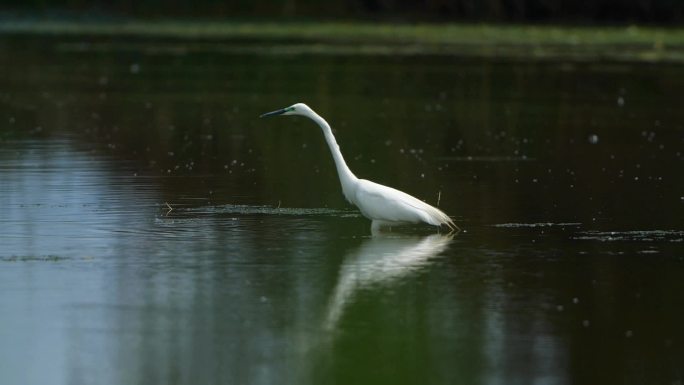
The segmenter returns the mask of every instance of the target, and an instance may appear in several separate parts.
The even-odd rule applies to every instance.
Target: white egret
[[[436,226],[444,225],[453,230],[458,229],[450,217],[440,210],[410,195],[396,189],[367,180],[357,178],[348,167],[343,157],[329,124],[320,116],[304,103],[298,103],[288,107],[261,115],[261,117],[280,115],[298,115],[306,117],[317,123],[321,128],[334,160],[345,198],[359,209],[363,215],[372,221],[371,230],[375,232],[384,226],[392,226],[407,223],[417,223],[422,222]]]

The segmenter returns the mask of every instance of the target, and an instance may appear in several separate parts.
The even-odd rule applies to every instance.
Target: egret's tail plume
[[[438,217],[439,223],[438,225],[444,225],[448,227],[451,231],[459,231],[461,230],[453,221],[449,216],[440,210],[435,208],[435,209],[438,213]]]
[[[425,214],[427,214],[427,218],[425,218],[425,222],[435,226],[439,226],[444,225],[448,227],[452,231],[460,231],[460,229],[453,221],[449,216],[440,210],[426,203],[422,202],[423,206],[422,208]]]

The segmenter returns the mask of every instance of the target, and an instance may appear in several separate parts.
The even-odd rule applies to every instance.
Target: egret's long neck
[[[353,193],[354,182],[358,179],[351,171],[347,165],[341,153],[339,145],[338,145],[329,125],[324,119],[315,113],[314,113],[309,117],[313,120],[321,127],[326,141],[330,149],[337,169],[343,192],[347,200],[351,201],[350,199]]]

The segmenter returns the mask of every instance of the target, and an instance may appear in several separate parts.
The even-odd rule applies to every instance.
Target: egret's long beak
[[[286,112],[286,109],[284,108],[279,110],[278,110],[262,114],[261,116],[260,114],[260,118],[262,118],[270,116],[280,115]]]

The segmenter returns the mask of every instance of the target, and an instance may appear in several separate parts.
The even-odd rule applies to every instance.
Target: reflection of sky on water
[[[120,232],[142,230],[149,225],[149,213],[154,213],[159,202],[153,185],[134,179],[133,173],[126,175],[114,174],[105,159],[72,148],[68,141],[5,143],[5,149],[0,150],[2,184],[0,188],[0,205],[2,209],[2,257],[17,256],[40,257],[48,255],[66,258],[93,256],[110,256]]]
[[[7,383],[208,383],[212,381],[271,384],[283,377],[302,378],[302,358],[311,344],[308,309],[315,308],[310,283],[321,284],[316,272],[288,268],[291,263],[318,268],[324,266],[314,259],[323,240],[310,223],[293,218],[282,218],[270,222],[257,215],[197,215],[164,216],[160,198],[150,180],[135,177],[114,160],[75,150],[68,141],[15,143],[0,152],[2,179],[0,202],[2,217],[0,287],[3,315],[0,319],[0,372]],[[296,246],[305,240],[310,247],[300,249]]]
[[[7,383],[50,383],[69,382],[74,370],[99,353],[82,349],[96,346],[82,343],[88,333],[77,325],[92,321],[92,316],[74,310],[83,303],[100,303],[105,301],[107,283],[112,272],[100,267],[116,254],[116,247],[120,240],[117,234],[120,229],[140,228],[145,211],[150,211],[155,199],[153,188],[143,183],[129,183],[126,177],[112,174],[105,160],[74,149],[69,141],[30,142],[4,142],[0,152],[0,257],[2,261],[0,287],[3,315],[0,319],[0,335],[6,348],[0,350],[0,372]]]
[[[552,326],[548,319],[548,315],[531,309],[531,314],[526,317],[526,323],[521,322],[509,316],[507,308],[516,305],[512,299],[512,295],[505,292],[505,287],[497,286],[490,288],[490,292],[485,294],[486,302],[486,308],[491,310],[483,314],[483,358],[487,368],[483,376],[483,383],[498,385],[506,385],[512,383],[511,378],[524,379],[519,383],[550,384],[562,384],[571,383],[567,373],[569,361],[564,347],[561,340],[551,330]]]

